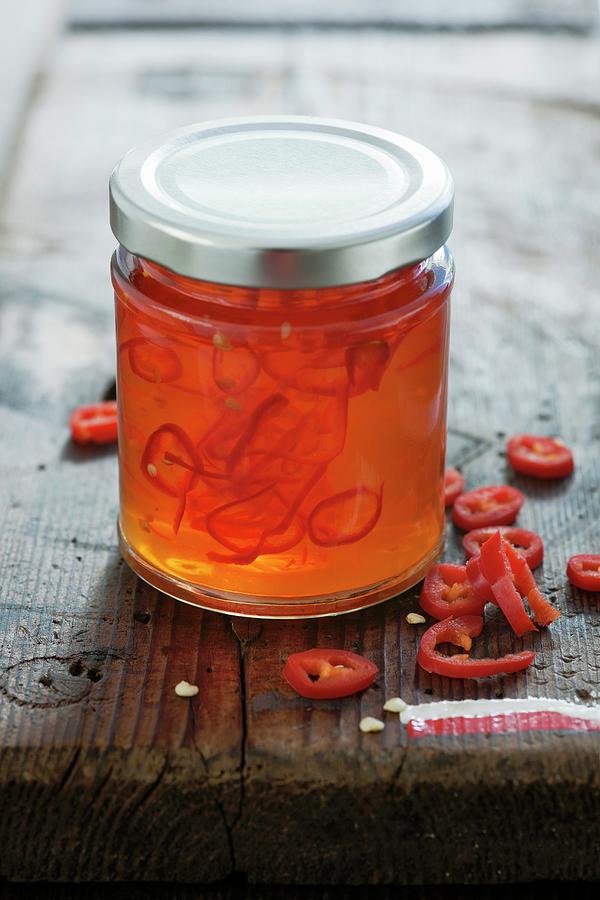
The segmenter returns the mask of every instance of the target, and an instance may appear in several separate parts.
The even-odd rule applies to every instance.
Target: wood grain
[[[237,877],[216,885],[150,884],[126,883],[106,885],[100,884],[71,885],[46,883],[39,885],[10,884],[0,885],[0,900],[105,900],[108,889],[113,900],[507,900],[511,892],[522,890],[527,892],[528,900],[563,900],[577,895],[578,900],[595,900],[598,885],[546,881],[513,887],[509,886],[473,885],[466,886],[388,887],[365,886],[361,888],[344,886],[329,888],[321,886],[250,886]]]
[[[315,24],[342,27],[463,28],[559,28],[585,30],[592,27],[597,17],[597,8],[593,0],[490,0],[483,3],[473,0],[455,0],[451,5],[443,0],[422,0],[417,4],[404,0],[304,0],[256,0],[251,4],[238,0],[223,0],[199,3],[191,0],[155,0],[151,3],[141,0],[72,0],[70,10],[72,23],[79,28],[138,26],[220,25],[225,24],[262,26]]]
[[[598,690],[600,609],[591,595],[569,589],[563,571],[569,554],[596,549],[600,540],[600,377],[597,257],[600,126],[600,56],[595,38],[506,34],[470,36],[359,32],[234,34],[216,31],[204,34],[66,34],[32,110],[5,205],[0,231],[0,505],[5,513],[0,560],[0,771],[0,878],[29,880],[215,880],[236,870],[255,882],[404,884],[598,878],[600,799],[597,737],[567,734],[438,739],[410,743],[395,719],[381,735],[360,735],[360,716],[379,713],[384,697],[399,693],[409,702],[468,696],[547,696],[592,703]],[[415,668],[416,630],[404,618],[416,604],[416,592],[362,614],[311,623],[246,623],[200,612],[175,603],[134,580],[115,549],[116,459],[114,452],[77,450],[68,444],[65,423],[69,407],[101,396],[113,377],[112,298],[106,269],[113,242],[107,223],[106,183],[111,167],[128,146],[158,132],[201,117],[283,111],[361,119],[410,133],[445,156],[457,180],[457,218],[453,246],[458,265],[452,333],[449,461],[462,467],[470,486],[506,480],[521,487],[529,498],[519,521],[542,531],[548,551],[540,579],[564,613],[550,632],[515,642],[497,617],[486,639],[489,654],[536,644],[537,663],[527,674],[474,684],[450,683]],[[364,696],[314,706],[292,694],[280,678],[286,653],[317,644],[354,648],[376,660],[382,675]],[[502,453],[506,434],[529,428],[562,435],[575,449],[578,471],[567,483],[540,485],[507,471]],[[182,677],[201,685],[193,702],[177,699],[172,688]],[[460,536],[449,527],[447,559],[461,559]]]

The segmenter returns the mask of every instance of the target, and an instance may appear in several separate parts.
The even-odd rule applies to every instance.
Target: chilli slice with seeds
[[[187,489],[193,474],[201,470],[193,443],[185,431],[174,423],[166,423],[158,428],[149,437],[141,457],[141,470],[143,475],[150,480],[159,491],[169,496],[178,497]]]
[[[475,592],[468,579],[466,566],[443,563],[434,566],[430,571],[425,579],[419,600],[420,607],[427,613],[438,620],[445,619],[450,616],[469,615],[481,615],[485,602]]]
[[[594,592],[600,592],[600,554],[579,554],[571,557],[568,562],[567,569],[567,576],[571,584],[583,590]]]
[[[468,531],[486,526],[505,525],[511,525],[514,521],[524,502],[525,498],[521,491],[509,485],[488,486],[475,489],[460,495],[454,503],[452,515],[453,521],[462,530]]]
[[[504,540],[511,545],[516,552],[526,561],[531,569],[535,569],[542,563],[544,550],[543,541],[538,533],[524,529],[510,526],[489,526],[470,531],[464,535],[462,542],[466,553],[469,558],[479,555],[482,544],[496,532],[500,532]]]
[[[566,477],[574,470],[574,462],[571,450],[558,439],[528,434],[520,434],[509,439],[507,446],[507,454],[509,463],[515,471],[533,477],[543,479],[554,479]]]
[[[450,618],[437,622],[424,633],[421,639],[417,657],[419,665],[428,672],[452,678],[476,678],[515,672],[528,667],[535,660],[535,653],[531,651],[524,651],[497,658],[471,658],[469,654],[472,644],[472,638],[478,636],[483,628],[483,617],[475,615],[465,615],[455,618]],[[437,650],[437,645],[449,643],[461,648],[466,652],[452,656],[443,654]]]
[[[372,684],[378,672],[377,666],[365,658],[349,651],[336,649],[315,648],[310,650],[292,654],[288,657],[283,670],[284,677],[288,683],[297,693],[306,698],[320,700],[341,698],[364,690]]]

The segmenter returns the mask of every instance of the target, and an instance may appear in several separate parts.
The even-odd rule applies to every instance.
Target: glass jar
[[[451,228],[452,181],[443,163],[426,149],[388,132],[353,124],[294,117],[224,121],[189,127],[129,153],[111,179],[112,225],[120,244],[111,264],[116,297],[121,512],[119,525],[122,553],[137,574],[164,592],[200,606],[241,616],[304,617],[351,611],[388,598],[417,583],[442,550],[444,525],[444,472],[449,310],[454,265],[444,242]]]

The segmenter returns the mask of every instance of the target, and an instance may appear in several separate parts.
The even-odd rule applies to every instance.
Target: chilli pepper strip
[[[258,405],[252,414],[246,428],[234,446],[227,460],[226,468],[228,473],[232,474],[236,466],[244,455],[252,439],[259,428],[263,419],[271,412],[285,408],[289,403],[288,399],[281,394],[273,394]]]
[[[481,546],[480,561],[481,572],[489,583],[496,603],[500,606],[509,623],[517,635],[521,636],[528,631],[537,630],[527,614],[523,601],[515,586],[512,570],[500,533],[496,532]]]
[[[560,611],[549,602],[540,591],[528,563],[513,547],[510,543],[503,538],[503,548],[511,568],[515,584],[522,596],[526,596],[536,622],[541,626],[547,626],[560,616]]]
[[[299,508],[323,475],[326,470],[326,465],[316,467],[309,478],[303,483],[290,503],[284,516],[278,524],[263,531],[254,548],[246,552],[238,552],[233,555],[228,555],[212,551],[207,554],[210,559],[217,562],[226,562],[238,565],[248,565],[255,561],[258,556],[268,553],[280,553],[293,548],[304,536],[306,529],[303,521],[298,513]],[[281,495],[274,484],[271,484],[246,499],[252,500],[273,488],[282,505],[286,506],[286,501]],[[296,521],[296,537],[290,537],[286,540],[278,543],[278,539],[286,533],[292,526]],[[238,500],[219,509],[220,512],[240,504]],[[302,521],[301,532],[298,525]],[[219,538],[215,537],[221,543],[225,542]]]
[[[495,602],[491,587],[489,583],[483,575],[481,569],[479,555],[468,560],[466,566],[467,577],[476,596],[485,602]]]
[[[173,423],[164,423],[149,436],[142,454],[140,466],[143,475],[161,492],[170,496],[179,498],[182,492],[186,490],[193,475],[201,469],[193,443],[185,431],[179,426]],[[177,468],[183,468],[183,473],[171,468],[177,459]]]
[[[381,515],[383,499],[383,483],[377,491],[362,485],[331,496],[319,502],[312,511],[308,520],[308,534],[314,544],[324,547],[333,547],[357,542],[370,533],[377,523]],[[347,507],[347,515],[341,515]]]

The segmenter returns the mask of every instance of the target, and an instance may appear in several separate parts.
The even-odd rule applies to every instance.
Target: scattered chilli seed
[[[383,721],[373,717],[367,716],[360,720],[359,727],[362,733],[370,733],[379,732],[383,730],[385,726]]]
[[[224,402],[227,407],[234,410],[239,411],[243,408],[239,401],[232,397],[227,397]]]
[[[191,698],[196,696],[199,692],[199,686],[190,684],[186,681],[180,681],[175,687],[175,692],[179,697],[186,698]]]
[[[407,704],[399,697],[393,697],[386,701],[383,707],[384,711],[395,713],[400,713],[407,708]]]
[[[281,326],[281,336],[284,341],[290,336],[292,329],[291,322],[284,322]]]
[[[408,624],[413,625],[424,624],[426,621],[425,617],[417,613],[412,612],[406,615],[406,620]]]
[[[150,462],[147,466],[147,471],[150,476],[154,478],[156,478],[158,473],[155,465],[151,463]]]
[[[226,337],[219,332],[216,332],[213,336],[212,340],[213,344],[216,348],[224,351],[228,351],[232,349],[232,345]]]

